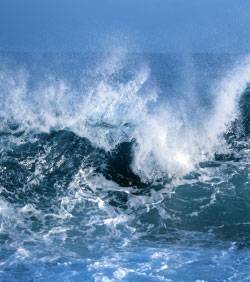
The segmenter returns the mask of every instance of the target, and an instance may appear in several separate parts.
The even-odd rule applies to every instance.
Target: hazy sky
[[[250,0],[0,0],[0,51],[9,51],[103,51],[113,45],[128,45],[132,51],[151,52],[180,52],[200,52],[250,52]]]

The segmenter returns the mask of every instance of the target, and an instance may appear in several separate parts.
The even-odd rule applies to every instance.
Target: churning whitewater
[[[49,55],[39,58],[16,55],[1,55],[0,82],[0,266],[0,281],[45,281],[43,277],[47,277],[47,281],[152,281],[249,281],[250,213],[249,173],[250,93],[250,57],[238,57],[201,54],[180,57],[173,55],[136,55],[119,50],[111,54],[102,55]]]

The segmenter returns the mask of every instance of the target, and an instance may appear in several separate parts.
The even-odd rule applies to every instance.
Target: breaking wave
[[[221,271],[221,278],[227,279],[227,273],[243,280],[247,278],[244,263],[231,267],[231,256],[237,256],[237,243],[248,247],[249,215],[249,104],[250,61],[249,57],[239,60],[206,88],[199,90],[185,86],[184,91],[161,89],[154,76],[154,69],[143,58],[130,58],[128,53],[118,51],[89,66],[77,83],[49,75],[42,79],[36,80],[31,73],[24,69],[15,70],[2,66],[0,74],[0,97],[1,101],[0,116],[0,242],[3,255],[0,262],[0,278],[23,281],[30,275],[37,281],[41,273],[47,277],[62,277],[67,281],[79,281],[84,274],[87,281],[119,281],[125,279],[141,279],[146,275],[154,279],[178,280],[184,272],[188,281],[194,281],[185,271],[188,258],[193,268],[197,268],[195,256],[199,256],[202,263],[208,254],[207,269],[216,267],[212,258],[221,246],[226,250],[225,272]],[[206,272],[197,271],[198,278],[206,279]],[[140,251],[142,257],[130,257]],[[207,254],[206,246],[213,246]],[[183,243],[190,253],[185,253]],[[148,249],[144,251],[142,245],[147,245]],[[224,257],[217,256],[220,263]]]

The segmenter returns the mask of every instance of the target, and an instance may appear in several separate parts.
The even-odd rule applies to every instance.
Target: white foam
[[[93,70],[97,78],[93,84],[88,87],[88,92],[80,93],[73,89],[63,81],[57,81],[51,78],[41,84],[31,93],[28,89],[28,76],[22,73],[12,77],[9,72],[2,72],[0,76],[0,88],[4,89],[1,99],[4,105],[1,109],[0,116],[5,119],[13,118],[27,128],[48,133],[51,129],[68,129],[81,136],[88,138],[94,144],[109,150],[115,147],[119,142],[135,140],[133,170],[145,179],[153,179],[158,178],[165,174],[180,176],[189,172],[201,161],[210,157],[223,142],[221,137],[229,125],[237,116],[237,106],[239,98],[245,89],[250,78],[250,59],[247,58],[237,64],[213,90],[211,96],[213,107],[208,116],[201,115],[199,125],[195,123],[185,115],[185,111],[189,111],[191,101],[197,106],[197,102],[187,98],[187,104],[180,107],[166,103],[159,106],[151,107],[157,100],[156,90],[144,87],[150,79],[150,69],[143,63],[135,69],[131,79],[125,82],[113,82],[113,76],[118,75],[126,63],[126,56],[123,52],[119,52],[103,62],[97,69]]]

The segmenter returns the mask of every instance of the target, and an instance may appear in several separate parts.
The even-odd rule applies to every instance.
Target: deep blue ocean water
[[[7,53],[0,56],[0,281],[218,281],[250,281],[250,158],[249,154],[250,112],[250,57],[215,54],[132,54],[120,49],[108,54],[41,54]]]

